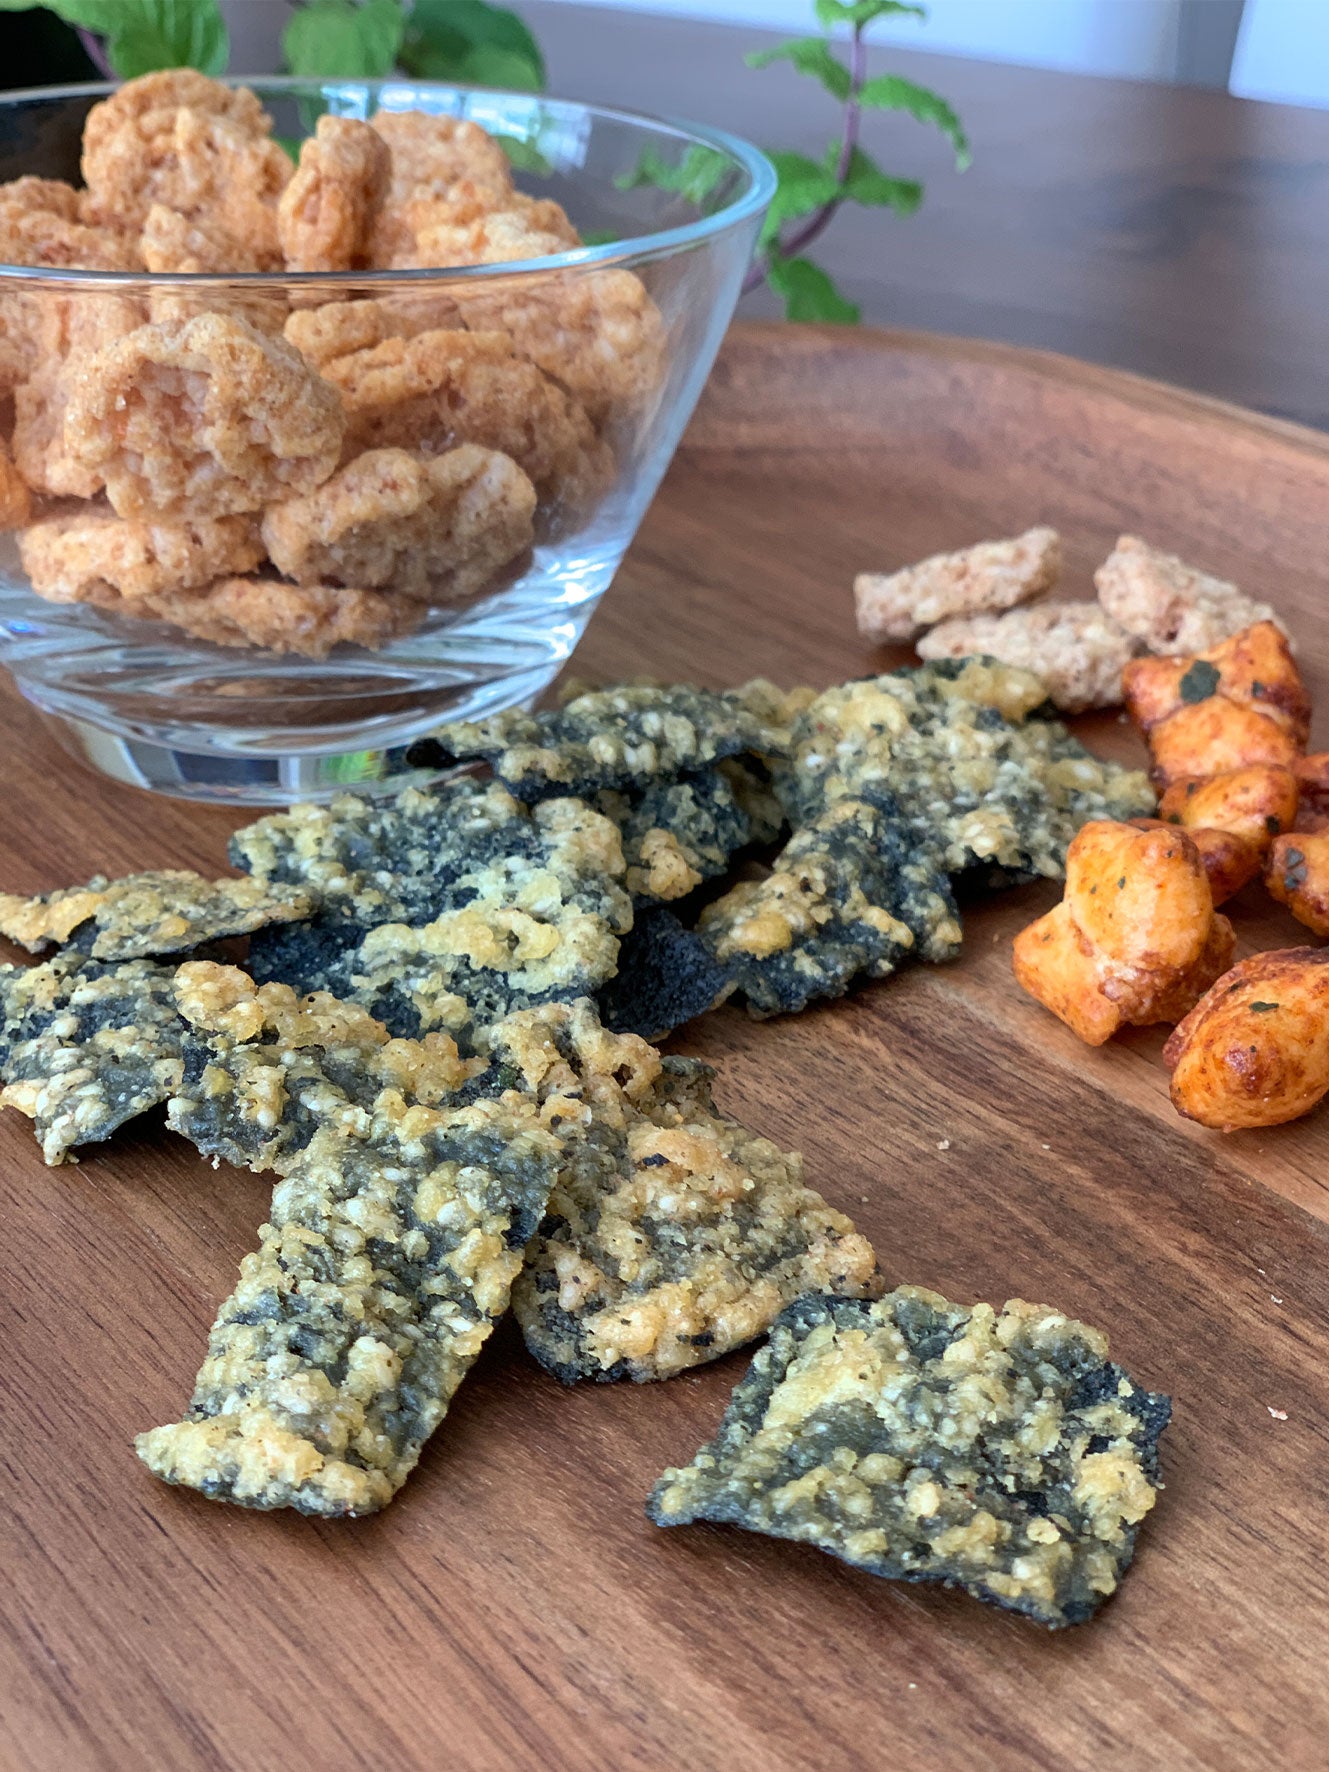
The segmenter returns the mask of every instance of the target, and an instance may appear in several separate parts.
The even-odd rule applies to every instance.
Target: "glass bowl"
[[[380,110],[465,118],[500,139],[520,191],[561,205],[585,244],[547,256],[443,269],[173,275],[58,268],[0,265],[0,395],[14,389],[14,455],[39,489],[24,527],[0,535],[0,660],[71,751],[114,779],[182,797],[264,804],[409,778],[414,744],[444,719],[476,717],[537,696],[569,658],[621,561],[692,411],[730,318],[775,178],[759,151],[720,132],[577,103],[419,82],[249,80],[292,155],[323,113],[365,120]],[[84,118],[114,88],[85,86],[15,94],[0,100],[0,179],[32,175],[77,183]],[[277,491],[262,465],[245,481],[257,434],[308,452]],[[310,375],[336,385],[346,428],[328,443],[326,387],[311,406]]]

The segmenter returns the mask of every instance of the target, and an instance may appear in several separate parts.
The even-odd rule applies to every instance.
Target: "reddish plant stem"
[[[105,79],[115,79],[114,71],[107,57],[103,42],[95,33],[85,28],[77,27],[77,35],[85,52]]]
[[[775,241],[770,250],[750,267],[743,285],[744,295],[761,285],[774,258],[795,258],[817,239],[836,214],[843,200],[837,195],[806,218],[788,238]],[[866,74],[866,47],[862,26],[855,24],[850,51],[850,88],[847,96],[840,147],[836,165],[836,184],[842,184],[848,173],[858,141],[862,114],[857,98]]]

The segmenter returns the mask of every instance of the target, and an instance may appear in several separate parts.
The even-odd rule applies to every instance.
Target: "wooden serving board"
[[[398,1501],[360,1523],[248,1514],[154,1483],[131,1454],[133,1432],[176,1417],[187,1399],[211,1318],[265,1212],[266,1181],[208,1165],[159,1130],[132,1130],[75,1168],[44,1171],[24,1121],[3,1115],[0,1160],[0,1755],[8,1768],[511,1768],[1008,1769],[1323,1767],[1329,1735],[1329,1323],[1329,1111],[1282,1130],[1222,1138],[1181,1122],[1169,1108],[1155,1031],[1089,1052],[1011,983],[1009,937],[1056,896],[1040,885],[970,912],[964,954],[794,1019],[758,1024],[730,1009],[684,1031],[676,1047],[721,1062],[720,1102],[807,1157],[808,1176],[873,1238],[889,1280],[928,1283],[955,1298],[1046,1300],[1105,1328],[1133,1376],[1176,1397],[1161,1497],[1124,1590],[1093,1624],[1054,1636],[953,1593],[885,1584],[807,1549],[708,1526],[661,1533],[641,1513],[651,1481],[712,1433],[744,1355],[662,1385],[560,1389],[502,1326]],[[855,638],[850,576],[1046,520],[1066,533],[1072,596],[1122,529],[1135,529],[1279,605],[1298,640],[1310,686],[1329,716],[1329,439],[1151,384],[1034,353],[920,336],[747,326],[734,332],[666,485],[576,663],[580,674],[829,682],[902,661]],[[7,760],[0,882],[23,891],[151,865],[220,866],[235,816],[118,790],[71,765],[12,692],[1,704]],[[1299,927],[1253,888],[1231,907],[1244,949],[1299,943]],[[1134,737],[1111,715],[1082,723],[1090,743],[1136,758]]]

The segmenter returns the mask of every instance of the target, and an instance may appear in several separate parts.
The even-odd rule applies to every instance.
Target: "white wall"
[[[1232,71],[1231,90],[1241,96],[1329,107],[1329,3],[1325,0],[1247,0]]]
[[[931,0],[926,24],[914,19],[880,21],[872,27],[873,40],[1031,65],[1137,78],[1172,79],[1177,69],[1181,0]],[[593,0],[598,4],[627,6],[637,10],[674,13],[807,33],[817,29],[810,0]],[[1329,17],[1329,0],[1290,0],[1324,7]]]

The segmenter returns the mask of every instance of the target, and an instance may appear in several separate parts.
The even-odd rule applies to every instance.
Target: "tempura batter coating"
[[[1319,936],[1329,935],[1329,830],[1299,832],[1274,838],[1265,870],[1265,884],[1272,897],[1286,905],[1297,919]]]
[[[370,125],[352,118],[326,114],[317,119],[316,133],[302,142],[298,168],[282,195],[278,210],[277,231],[287,270],[298,272],[327,272],[362,268],[370,262],[370,238],[377,214],[388,192],[392,160],[386,140]]]
[[[0,893],[0,933],[33,952],[71,941],[94,959],[111,961],[175,953],[206,942],[247,933],[269,924],[306,918],[314,906],[310,894],[296,887],[241,877],[209,881],[188,870],[157,870],[110,881],[98,875],[85,886],[61,889],[32,898]]]
[[[714,1109],[710,1070],[696,1061],[664,1057],[633,1036],[606,1036],[588,1002],[525,1012],[495,1030],[494,1057],[499,1066],[531,1046],[553,1048],[575,1073],[576,1082],[563,1077],[558,1063],[533,1085],[540,1096],[554,1099],[566,1147],[544,1221],[513,1292],[513,1306],[533,1356],[564,1381],[664,1378],[721,1356],[765,1331],[786,1303],[808,1289],[869,1297],[882,1289],[872,1248],[848,1220],[802,1182],[802,1161]]]
[[[143,327],[102,350],[83,368],[71,395],[65,421],[65,443],[76,461],[104,476],[109,499],[119,515],[127,518],[216,516],[254,510],[282,497],[309,492],[332,473],[340,453],[345,418],[335,392],[283,340],[265,336],[241,318],[207,313],[191,321]]]
[[[137,617],[167,621],[193,637],[215,645],[240,648],[252,647],[322,659],[339,645],[378,648],[417,627],[425,614],[423,606],[385,592],[324,584],[294,585],[273,576],[225,578],[198,589],[150,595],[124,611]]]
[[[256,519],[249,515],[167,522],[125,521],[107,510],[81,510],[32,524],[19,539],[20,559],[36,593],[53,601],[109,603],[122,598],[126,601],[205,584],[222,574],[247,572],[265,557]]]
[[[67,951],[38,966],[0,972],[0,1078],[5,1084],[0,1103],[30,1116],[47,1165],[70,1161],[73,1147],[104,1140],[126,1122],[167,1099],[181,1077],[185,1027],[176,1010],[172,981],[174,968],[143,959],[107,964]]]
[[[1046,684],[1049,700],[1064,713],[1117,705],[1122,701],[1121,674],[1136,651],[1136,642],[1095,603],[1056,603],[994,615],[979,615],[946,620],[923,636],[916,644],[920,657],[930,660],[980,655],[1035,672]]]
[[[299,583],[330,583],[386,589],[435,604],[453,602],[478,594],[532,544],[536,493],[529,479],[509,457],[470,444],[433,458],[394,449],[370,451],[355,458],[310,495],[269,507],[263,521],[263,537],[275,566]]]
[[[368,1113],[343,1129],[321,1128],[286,1170],[256,1251],[244,1259],[237,1289],[220,1309],[186,1419],[138,1436],[136,1450],[154,1474],[217,1499],[263,1509],[288,1506],[313,1515],[359,1515],[383,1507],[407,1477],[507,1302],[526,1242],[543,1214],[558,1146],[538,1125],[532,1105],[514,1095],[457,1108],[410,1106],[388,1090]]]
[[[912,1582],[938,1581],[1054,1628],[1086,1621],[1118,1586],[1132,1558],[1139,1524],[1154,1504],[1160,1484],[1156,1444],[1170,1417],[1170,1399],[1142,1390],[1109,1360],[1106,1336],[1049,1308],[1011,1299],[999,1312],[989,1304],[961,1307],[921,1288],[901,1287],[876,1303],[815,1297],[790,1305],[735,1391],[716,1438],[685,1467],[665,1472],[649,1498],[647,1514],[660,1526],[708,1520],[812,1544],[874,1574]]]
[[[1171,1099],[1180,1114],[1223,1132],[1281,1124],[1310,1112],[1329,1091],[1329,949],[1300,948],[1251,955],[1222,976],[1173,1032],[1162,1055],[1171,1073]]]
[[[1179,1021],[1231,963],[1236,938],[1228,919],[1216,914],[1204,864],[1190,836],[1165,824],[1144,829],[1114,822],[1088,822],[1068,846],[1064,901],[1017,935],[1012,955],[1017,982],[1089,1044],[1099,1046],[1124,1026]]]
[[[1125,668],[1123,686],[1127,709],[1153,751],[1154,777],[1161,785],[1256,766],[1290,767],[1309,739],[1310,699],[1283,634],[1271,621],[1263,621],[1194,657],[1137,659]]]
[[[437,328],[408,337],[390,336],[377,346],[325,361],[320,372],[338,389],[347,410],[347,447],[357,450],[394,447],[436,454],[467,441],[511,456],[529,476],[541,496],[579,509],[602,495],[613,477],[613,455],[596,436],[585,410],[530,362],[517,354],[509,334]]]
[[[1061,538],[1055,530],[1040,525],[1010,539],[983,542],[958,552],[939,554],[889,574],[861,573],[855,579],[854,592],[859,633],[875,643],[910,642],[926,629],[955,618],[1007,610],[1045,595],[1055,584],[1061,569]]]
[[[558,708],[533,712],[516,707],[481,721],[444,725],[434,734],[442,755],[459,761],[484,759],[517,798],[532,802],[557,793],[591,797],[604,790],[641,789],[745,752],[774,755],[787,741],[788,735],[745,702],[743,691],[711,691],[687,685],[666,686],[626,685],[581,693]]]
[[[770,789],[741,758],[733,757],[671,781],[662,779],[633,794],[606,788],[596,796],[596,807],[615,822],[622,835],[627,868],[626,885],[636,902],[666,902],[684,897],[705,880],[723,877],[736,853],[750,844],[773,841],[783,825],[783,811]]]
[[[1159,817],[1190,829],[1203,827],[1230,832],[1246,841],[1263,860],[1277,834],[1292,827],[1297,815],[1299,796],[1297,778],[1290,768],[1257,766],[1202,778],[1174,782],[1160,798]]]
[[[1131,535],[1121,535],[1108,559],[1097,569],[1094,580],[1101,606],[1123,629],[1140,640],[1150,653],[1168,655],[1199,653],[1213,647],[1254,623],[1277,620],[1270,606],[1250,600],[1232,584],[1205,573]]]

